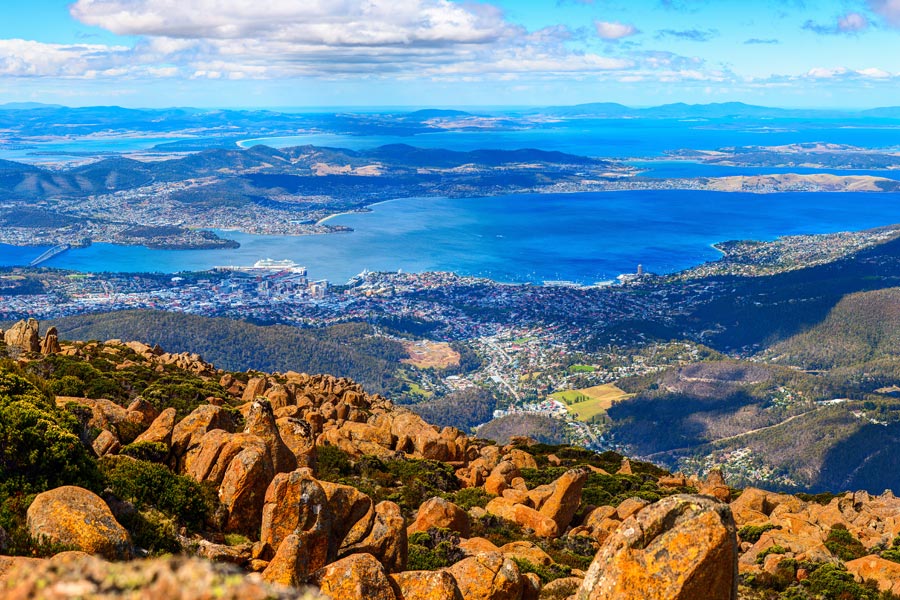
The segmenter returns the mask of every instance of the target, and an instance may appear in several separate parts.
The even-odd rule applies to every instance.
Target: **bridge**
[[[60,244],[49,249],[33,260],[29,263],[29,267],[35,267],[48,260],[70,249],[72,245],[66,244]]]

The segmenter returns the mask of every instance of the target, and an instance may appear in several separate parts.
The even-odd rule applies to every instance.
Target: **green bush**
[[[130,515],[123,515],[120,520],[122,525],[128,529],[132,536],[133,541],[137,546],[146,550],[152,555],[158,555],[181,552],[182,548],[178,540],[178,526],[175,519],[166,515],[159,511],[151,508],[146,510],[138,511]]]
[[[757,555],[756,562],[759,564],[763,564],[767,556],[771,554],[777,554],[782,555],[787,553],[789,551],[781,545],[773,545],[763,550]]]
[[[556,564],[546,565],[537,565],[525,559],[517,558],[513,558],[519,569],[520,573],[535,573],[540,579],[542,584],[546,584],[554,580],[571,575],[571,568],[561,565]]]
[[[742,542],[755,543],[758,541],[765,532],[775,529],[781,529],[781,527],[771,523],[767,523],[762,525],[747,525],[738,529],[738,537]]]
[[[216,511],[217,503],[214,491],[189,477],[175,474],[163,465],[122,456],[106,456],[100,462],[101,468],[105,476],[107,485],[118,498],[132,502],[139,509],[155,508],[195,531],[200,530]]]
[[[317,448],[317,477],[321,480],[333,482],[338,482],[342,479],[353,474],[353,468],[347,453],[335,446],[321,446]]]
[[[466,511],[474,507],[479,507],[484,508],[493,496],[480,487],[464,488],[449,494],[445,494],[445,499],[454,503],[462,509]]]
[[[861,584],[857,583],[852,574],[848,573],[844,567],[830,564],[824,564],[810,574],[809,580],[809,590],[814,597],[826,600],[879,600],[883,597],[877,590],[877,586],[871,583]]]
[[[862,543],[851,534],[842,523],[833,525],[824,544],[832,554],[843,561],[853,560],[867,555],[868,553]]]
[[[407,569],[412,571],[417,570],[435,570],[451,566],[465,557],[464,552],[459,547],[460,537],[451,531],[446,529],[431,528],[426,532],[416,532],[409,537],[409,544]]]
[[[100,479],[95,462],[77,435],[78,423],[73,416],[59,410],[31,383],[19,375],[6,371],[0,371],[0,499],[12,493],[36,493],[64,485],[73,484],[95,490],[99,487]]]
[[[164,463],[169,453],[169,449],[166,444],[159,442],[138,442],[127,445],[121,449],[120,454],[125,456],[129,456],[138,460],[157,463]]]

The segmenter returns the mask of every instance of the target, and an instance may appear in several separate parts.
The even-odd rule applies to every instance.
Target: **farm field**
[[[599,415],[603,414],[616,402],[632,397],[632,396],[611,383],[577,390],[570,390],[554,393],[552,397],[565,403],[567,408],[578,420],[586,422]]]

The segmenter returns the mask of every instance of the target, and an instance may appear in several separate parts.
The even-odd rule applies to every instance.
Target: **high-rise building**
[[[643,265],[642,264],[638,264],[636,273],[639,277],[644,275]]]

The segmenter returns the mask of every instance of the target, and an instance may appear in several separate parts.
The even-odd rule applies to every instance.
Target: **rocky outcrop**
[[[262,514],[260,541],[263,546],[262,557],[267,558],[278,549],[278,555],[288,550],[283,549],[288,538],[294,537],[287,548],[301,548],[303,553],[303,564],[296,565],[297,577],[304,581],[313,572],[323,567],[334,555],[334,551],[329,552],[329,547],[334,546],[333,539],[334,516],[330,508],[325,490],[312,476],[308,469],[299,469],[290,473],[276,475],[267,489]]]
[[[471,527],[469,515],[455,504],[439,497],[435,497],[428,500],[420,506],[415,519],[408,529],[408,533],[425,532],[432,528],[439,528],[452,530],[464,537],[469,537]]]
[[[9,348],[13,348],[23,352],[40,352],[41,348],[41,341],[39,335],[39,323],[34,319],[28,319],[27,321],[23,320],[16,323],[8,330],[4,331],[4,342]]]
[[[176,410],[173,408],[167,408],[160,413],[152,422],[147,430],[142,433],[135,439],[135,443],[143,442],[162,443],[170,447],[172,443],[173,432],[175,427],[176,417]]]
[[[92,448],[97,457],[102,457],[108,454],[116,454],[121,449],[121,445],[117,437],[111,432],[107,430],[102,430],[92,444]]]
[[[730,487],[726,483],[722,471],[718,467],[710,470],[705,480],[700,486],[698,490],[700,494],[713,497],[723,502],[729,502],[731,495]]]
[[[643,599],[690,600],[700,598],[708,600],[737,600],[737,560],[738,552],[734,523],[728,506],[702,496],[677,495],[666,498],[628,518],[606,541],[596,555],[576,596],[578,600],[613,600]]]
[[[206,600],[213,597],[219,600],[323,600],[317,591],[311,589],[303,591],[270,585],[257,578],[244,575],[232,565],[216,564],[201,559],[180,557],[113,563],[94,557],[72,553],[66,553],[48,560],[21,559],[4,575],[0,574],[0,597],[12,600],[61,600],[65,598],[81,598],[97,600],[136,600],[154,598],[170,600]]]
[[[523,579],[514,561],[498,553],[483,553],[463,560],[446,569],[454,578],[464,600],[520,600],[523,590]]]
[[[552,493],[543,503],[540,507],[541,514],[550,518],[556,523],[558,531],[562,532],[569,526],[581,501],[581,493],[588,476],[588,470],[574,469],[564,474],[552,484],[554,488]]]
[[[388,501],[382,501],[375,506],[372,527],[364,538],[355,543],[349,544],[344,541],[338,553],[339,558],[352,554],[365,553],[375,556],[389,572],[396,572],[403,571],[406,567],[408,552],[408,544],[407,533],[403,516],[400,507],[395,503]]]
[[[62,408],[71,403],[79,404],[90,410],[91,416],[87,423],[88,429],[104,430],[111,431],[122,444],[131,443],[144,428],[144,415],[137,411],[131,411],[108,399],[96,399],[62,396],[56,396],[55,401],[57,406]]]
[[[370,600],[397,600],[390,580],[381,563],[374,556],[367,554],[355,554],[330,564],[314,573],[313,580],[325,596],[333,600],[365,599]]]
[[[848,571],[860,582],[871,580],[875,581],[880,592],[889,592],[895,595],[900,595],[900,564],[872,555],[849,561],[845,565]]]
[[[397,600],[464,600],[453,576],[448,571],[407,571],[400,573],[389,575]]]
[[[61,347],[58,338],[58,329],[52,325],[47,331],[43,340],[42,339],[40,350],[41,354],[46,355],[55,354],[61,352]]]
[[[39,494],[35,499],[27,511],[27,525],[29,533],[35,538],[72,547],[91,554],[97,554],[110,559],[123,559],[130,558],[132,554],[132,546],[129,534],[116,520],[106,503],[97,495],[85,489],[74,486],[64,486]]]

